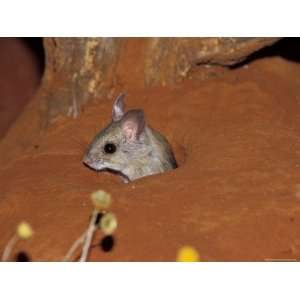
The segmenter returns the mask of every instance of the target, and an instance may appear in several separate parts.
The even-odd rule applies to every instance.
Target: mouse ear
[[[113,121],[115,122],[121,120],[121,119],[124,115],[124,102],[125,94],[120,94],[116,99],[113,105],[112,116]]]
[[[122,132],[126,139],[126,141],[132,142],[133,141],[138,140],[140,135],[143,131],[145,127],[144,111],[140,110],[129,110],[125,115],[122,120],[121,125]]]

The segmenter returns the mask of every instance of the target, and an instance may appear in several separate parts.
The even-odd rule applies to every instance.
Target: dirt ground
[[[144,108],[148,123],[167,137],[174,149],[180,167],[173,171],[140,179],[125,185],[120,178],[108,173],[96,173],[85,167],[81,162],[84,151],[96,132],[110,121],[112,101],[88,104],[78,119],[59,117],[43,136],[33,136],[34,143],[20,147],[13,147],[16,136],[23,133],[16,131],[7,136],[6,144],[0,148],[0,230],[1,234],[0,245],[1,250],[20,221],[26,220],[32,224],[35,234],[32,240],[19,243],[15,252],[26,251],[33,261],[57,261],[63,257],[73,242],[86,229],[92,209],[89,193],[102,188],[113,195],[112,211],[118,216],[119,226],[114,237],[115,242],[112,251],[104,252],[99,245],[102,237],[99,233],[95,237],[90,259],[104,261],[174,261],[178,249],[184,245],[192,245],[198,250],[203,261],[235,261],[287,259],[300,259],[300,68],[298,63],[276,56],[259,59],[233,70],[219,73],[204,81],[199,80],[199,74],[196,70],[183,82],[174,87],[158,87],[145,90],[133,88],[127,91],[127,108]],[[27,119],[21,118],[19,122],[30,122],[27,115]]]

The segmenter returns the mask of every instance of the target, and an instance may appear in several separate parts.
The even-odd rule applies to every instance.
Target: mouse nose
[[[82,161],[83,163],[84,164],[88,166],[90,166],[94,163],[93,162],[92,158],[86,155],[85,155]]]
[[[94,170],[99,170],[103,169],[103,163],[102,159],[99,159],[89,155],[85,155],[82,161],[83,164],[88,167]]]

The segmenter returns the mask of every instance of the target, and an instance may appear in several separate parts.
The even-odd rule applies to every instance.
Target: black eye
[[[111,154],[115,152],[116,150],[116,146],[112,143],[107,143],[106,145],[105,143],[104,150],[105,152],[109,154]]]

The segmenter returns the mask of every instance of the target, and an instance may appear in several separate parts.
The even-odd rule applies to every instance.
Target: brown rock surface
[[[132,87],[141,88],[154,86],[176,84],[187,76],[193,67],[203,64],[213,64],[228,66],[239,62],[254,52],[277,41],[280,38],[219,38],[215,37],[209,38],[114,38],[108,37],[104,38],[44,38],[46,54],[46,67],[43,85],[44,96],[41,101],[44,113],[42,119],[44,127],[60,114],[68,114],[76,117],[85,103],[95,100],[111,99],[117,90]],[[204,73],[204,80],[208,77],[209,72]]]
[[[17,118],[24,108],[38,86],[42,72],[41,67],[36,61],[34,53],[29,44],[25,42],[25,39],[17,38],[0,38],[0,48],[1,52],[0,59],[0,139],[5,136],[8,129]]]
[[[138,107],[144,108],[149,123],[167,136],[174,148],[180,167],[174,171],[141,179],[126,185],[119,178],[107,173],[96,173],[83,166],[80,161],[87,143],[110,119],[112,99],[88,104],[78,119],[59,117],[42,136],[31,130],[35,143],[13,149],[13,144],[21,129],[12,129],[10,139],[0,151],[0,195],[0,250],[12,234],[17,223],[23,219],[29,221],[35,229],[35,236],[30,242],[20,243],[18,248],[27,251],[33,260],[57,260],[63,257],[73,241],[80,235],[86,226],[91,212],[90,193],[97,189],[104,189],[112,193],[114,200],[112,210],[118,215],[119,227],[115,235],[116,243],[112,252],[104,253],[96,246],[99,236],[94,240],[95,246],[91,253],[91,260],[155,260],[174,260],[179,247],[186,244],[192,245],[198,249],[203,260],[252,260],[275,259],[300,259],[300,125],[299,110],[300,68],[298,64],[276,57],[257,60],[246,67],[227,72],[220,77],[202,81],[197,80],[197,73],[174,87],[129,88],[127,102],[129,108]],[[7,156],[7,146],[11,143],[13,155]],[[29,113],[19,120],[25,124],[29,117]],[[33,100],[32,107],[37,104]]]

